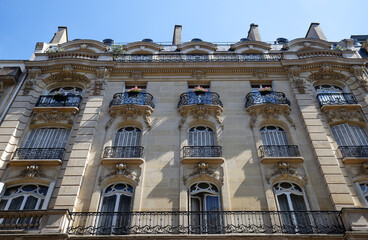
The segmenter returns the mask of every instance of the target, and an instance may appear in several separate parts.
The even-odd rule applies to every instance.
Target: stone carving
[[[108,173],[101,178],[99,180],[100,183],[105,179],[116,176],[130,179],[132,181],[137,185],[139,183],[140,179],[140,168],[134,169],[130,167],[126,166],[128,165],[124,163],[118,163],[111,169],[106,169]]]
[[[143,79],[144,75],[142,71],[133,71],[130,73],[130,77],[136,81],[139,80]]]
[[[353,73],[353,74],[358,81],[358,83],[364,90],[368,92],[368,80],[366,75],[365,74],[364,67],[362,66],[355,65],[350,68],[350,72]]]
[[[107,68],[105,67],[98,67],[96,70],[96,75],[98,79],[104,79],[109,77],[109,72]]]
[[[105,85],[105,81],[103,80],[97,80],[96,79],[95,84],[93,88],[93,95],[100,95],[102,90],[103,90],[103,86]]]
[[[259,79],[264,79],[262,78],[268,77],[267,72],[265,70],[261,69],[255,69],[257,70],[253,70],[253,75]]]
[[[309,181],[305,174],[304,170],[302,168],[298,168],[286,162],[278,162],[280,163],[275,164],[273,168],[269,169],[270,170],[267,175],[266,179],[269,184],[272,184],[274,179],[280,177],[286,180],[287,179],[294,178],[298,179],[303,182]]]
[[[32,114],[31,120],[30,124],[46,124],[59,123],[63,123],[68,125],[72,125],[74,121],[75,115],[76,117],[77,112],[76,110],[70,111],[49,110],[47,111],[43,111],[37,112],[39,111],[34,111]]]
[[[30,79],[36,79],[40,74],[41,76],[41,69],[37,67],[33,67],[35,68],[28,69],[28,75]]]
[[[359,169],[359,174],[362,175],[368,175],[368,162],[363,162],[365,163],[362,163]]]
[[[195,166],[193,171],[187,176],[183,176],[183,181],[184,185],[189,181],[194,178],[201,177],[206,177],[213,178],[222,183],[223,183],[224,179],[220,176],[220,172],[219,169],[216,169],[209,167],[208,163],[200,162],[202,163],[199,163]]]
[[[29,92],[33,90],[33,87],[35,83],[33,80],[29,79],[26,81],[25,82],[23,89],[23,95],[26,96],[30,93]]]
[[[200,70],[196,70],[192,72],[192,77],[198,80],[202,80],[201,79],[206,77],[206,73],[204,71]]]
[[[289,72],[288,73],[290,82],[291,82],[298,91],[301,94],[305,94],[305,86],[303,81],[300,76],[301,70],[302,69],[298,66],[293,66],[289,68]]]
[[[42,167],[37,164],[31,164],[33,165],[28,165],[22,172],[21,170],[20,176],[23,177],[33,178],[38,177],[44,177],[46,176]]]
[[[48,84],[55,82],[69,83],[72,82],[79,82],[87,84],[91,83],[90,82],[90,81],[86,76],[76,73],[75,72],[72,66],[73,65],[67,65],[65,66],[64,66],[61,72],[55,74],[51,74],[51,76],[46,79],[45,78],[45,83]]]
[[[223,121],[220,116],[222,113],[222,108],[217,106],[210,106],[192,105],[188,105],[190,106],[186,106],[179,109],[179,112],[182,118],[181,119],[179,123],[179,129],[181,129],[186,120],[189,116],[193,117],[195,120],[206,119],[211,116],[215,118],[218,123],[221,127],[223,130]]]
[[[356,109],[341,107],[337,109],[334,109],[324,108],[323,111],[325,115],[328,122],[343,121],[353,121],[364,122],[364,118],[361,112],[361,109],[359,108],[354,108]]]
[[[153,111],[151,108],[147,108],[143,106],[126,106],[122,105],[115,109],[111,109],[110,112],[110,119],[106,125],[106,129],[110,127],[111,125],[119,115],[123,117],[124,121],[137,121],[137,118],[142,117],[144,121],[148,128],[149,130],[151,127],[151,122],[150,115],[151,115]]]
[[[249,124],[250,128],[253,129],[257,120],[258,116],[262,116],[262,118],[266,120],[271,119],[277,119],[281,116],[283,116],[295,129],[295,125],[292,118],[290,117],[290,113],[291,111],[289,106],[280,105],[274,104],[267,104],[269,105],[257,106],[256,106],[252,108],[248,108],[247,111],[250,115],[251,116]]]
[[[314,73],[309,76],[308,76],[307,80],[309,81],[324,80],[342,80],[346,78],[345,76],[340,73],[334,72],[332,67],[331,65],[327,63],[323,63],[320,68],[319,72]]]

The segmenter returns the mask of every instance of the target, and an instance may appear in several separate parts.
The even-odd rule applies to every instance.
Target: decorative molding
[[[186,120],[189,116],[193,117],[196,120],[204,120],[211,116],[215,118],[217,122],[221,127],[222,129],[224,128],[223,121],[220,116],[221,115],[223,110],[220,106],[212,105],[205,105],[207,106],[201,105],[186,105],[188,106],[184,106],[179,109],[179,114],[181,115],[181,119],[179,123],[179,129],[181,129]]]
[[[338,73],[333,71],[333,68],[331,64],[327,63],[323,63],[320,68],[319,72],[312,73],[312,74],[307,77],[307,80],[313,82],[311,81],[324,80],[342,80],[346,78],[347,77],[340,73]]]
[[[89,84],[91,82],[90,81],[86,76],[76,73],[72,65],[67,65],[63,67],[62,71],[59,72],[55,74],[50,74],[52,75],[44,80],[46,84],[49,84],[55,82],[69,83],[72,82],[80,82],[85,84]]]
[[[217,169],[209,167],[208,163],[203,162],[196,164],[192,172],[186,176],[182,176],[184,177],[182,179],[185,186],[188,182],[192,182],[193,179],[197,179],[199,178],[204,180],[209,179],[213,179],[223,184],[224,180],[224,179],[220,174],[220,170],[219,168]]]
[[[72,111],[61,111],[61,109],[53,109],[43,108],[42,111],[33,111],[31,118],[30,124],[34,125],[35,124],[46,124],[59,123],[68,125],[72,125],[74,121],[74,119],[78,111],[74,108],[72,108]],[[64,109],[62,110],[66,110],[68,109]]]
[[[361,164],[359,170],[359,174],[362,175],[368,175],[368,162],[365,162]]]
[[[39,177],[46,177],[46,176],[45,172],[43,168],[37,164],[31,164],[33,165],[28,165],[24,170],[20,172],[19,176],[24,177],[32,178]]]
[[[259,79],[261,80],[262,79],[268,77],[267,72],[266,70],[260,69],[257,69],[253,70],[253,75]]]
[[[96,75],[98,79],[105,79],[109,78],[109,70],[105,67],[98,67],[96,70]]]
[[[93,95],[100,95],[102,90],[103,90],[104,84],[105,86],[105,81],[103,80],[96,80],[94,84],[93,91]]]
[[[267,169],[266,179],[269,184],[273,184],[277,181],[282,180],[293,180],[298,182],[299,183],[304,183],[301,185],[305,185],[303,184],[309,180],[306,176],[304,169],[301,167],[297,167],[286,162],[281,161],[271,167]]]
[[[339,108],[323,108],[322,110],[326,117],[327,121],[331,123],[333,122],[337,122],[344,121],[344,122],[349,121],[365,122],[364,118],[361,111],[361,107],[357,108],[346,106],[339,106]]]
[[[150,117],[153,111],[152,107],[147,106],[133,105],[135,106],[129,105],[119,105],[121,106],[112,107],[109,112],[110,112],[110,119],[106,125],[105,127],[106,129],[110,127],[115,120],[119,115],[123,117],[124,121],[137,121],[139,117],[142,117],[145,123],[149,130],[151,127],[151,121]]]
[[[143,79],[144,75],[145,74],[141,71],[133,71],[131,72],[130,73],[130,77],[136,81],[139,80]]]
[[[28,69],[28,75],[30,79],[35,79],[39,76],[40,76],[42,72],[41,73],[41,69],[37,67],[33,67],[33,68]]]
[[[116,178],[116,177],[120,179],[127,179],[132,182],[137,186],[140,181],[140,168],[138,167],[133,169],[126,164],[124,163],[117,163],[116,165],[111,168],[105,168],[105,172],[106,174],[99,178],[99,183],[100,183],[110,178]]]
[[[368,92],[368,78],[365,73],[368,71],[362,66],[356,65],[352,65],[354,66],[350,67],[350,71],[355,77],[358,80],[358,84],[367,92]]]
[[[298,66],[291,66],[288,70],[289,80],[294,86],[297,90],[298,90],[299,94],[305,94],[305,86],[303,81],[300,76],[301,72],[301,68]]]
[[[201,80],[202,78],[206,78],[206,73],[204,71],[200,70],[196,70],[192,72],[192,78],[194,78],[198,80]]]
[[[264,120],[273,119],[277,119],[281,116],[285,116],[284,117],[295,129],[295,125],[293,120],[290,116],[291,109],[288,105],[272,104],[263,104],[261,105],[255,105],[248,108],[247,111],[250,115],[251,116],[249,124],[250,128],[253,129],[256,123],[258,116],[261,116]]]

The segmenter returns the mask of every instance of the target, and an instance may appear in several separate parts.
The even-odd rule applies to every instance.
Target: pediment
[[[230,49],[234,50],[237,53],[263,53],[268,51],[271,47],[271,45],[263,42],[255,41],[247,41],[243,42],[238,42],[230,46]]]
[[[331,43],[327,41],[319,39],[303,38],[299,38],[291,41],[285,45],[285,48],[289,50],[290,51],[297,51],[295,52],[301,51],[320,50],[329,50],[331,47]]]
[[[140,42],[136,42],[130,43],[124,46],[125,49],[127,54],[157,54],[158,52],[162,50],[162,46],[153,42],[146,42],[138,41]]]
[[[178,45],[177,49],[182,52],[185,53],[205,53],[209,54],[214,52],[217,48],[217,45],[209,42],[197,41],[193,42],[187,42],[180,45]]]
[[[67,42],[60,45],[59,44],[59,48],[61,48],[65,51],[75,51],[82,52],[97,53],[101,53],[105,52],[108,48],[104,43],[98,41],[85,39],[80,39],[82,40],[76,40]]]

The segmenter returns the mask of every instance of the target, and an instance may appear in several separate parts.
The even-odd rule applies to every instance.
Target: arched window
[[[122,128],[117,131],[115,137],[114,146],[140,146],[141,144],[141,134],[142,134],[140,129],[136,127],[124,127],[126,128]]]
[[[198,127],[194,127],[189,130],[188,138],[189,146],[214,146],[215,144],[215,139],[213,130],[211,128],[202,126],[196,126]]]
[[[31,130],[21,148],[17,149],[17,151],[14,157],[21,159],[61,159],[65,149],[64,149],[68,139],[70,131],[70,129],[60,128],[40,128]]]
[[[366,129],[355,125],[347,124],[349,123],[345,123],[343,124],[335,125],[331,127],[332,132],[338,145],[341,146],[359,146],[368,145],[368,135]]]
[[[304,211],[308,211],[307,207],[301,187],[296,184],[287,182],[281,182],[274,185],[274,190],[278,205],[282,219],[283,225],[287,232],[290,233],[300,232],[301,233],[307,233],[311,231],[310,226],[310,222],[308,214]],[[289,211],[291,212],[284,212]]]
[[[324,84],[323,85],[319,85],[315,86],[315,89],[317,93],[342,93],[343,91],[343,89],[339,87],[334,85]]]
[[[353,95],[349,93],[345,93],[343,89],[341,87],[333,85],[325,84],[323,85],[319,85],[315,86],[315,88],[317,95],[318,100],[321,106],[328,105],[332,105],[351,104],[356,104],[356,100]]]
[[[192,185],[189,189],[189,206],[191,213],[191,225],[193,226],[192,233],[219,233],[221,224],[221,217],[219,212],[221,208],[220,205],[219,191],[218,187],[211,183],[204,182],[200,182]]]
[[[363,202],[364,200],[363,205],[367,207],[368,205],[368,182],[364,182],[362,183],[358,183],[360,188],[362,200]]]
[[[64,86],[66,87],[61,87],[55,88],[49,91],[49,94],[53,95],[57,93],[61,93],[66,95],[68,94],[81,95],[83,91],[83,89],[78,87]]]
[[[287,134],[281,127],[275,126],[265,126],[260,129],[262,142],[263,142],[263,145],[289,145]]]
[[[0,205],[0,210],[31,210],[46,209],[49,199],[50,198],[46,196],[52,196],[48,192],[49,187],[41,185],[35,184],[27,184],[23,185],[20,185],[12,187],[6,188],[1,198]]]
[[[134,189],[131,185],[124,183],[117,183],[108,186],[102,193],[101,201],[100,212],[103,213],[100,218],[98,234],[127,234],[129,229],[130,212],[132,207],[132,201]]]

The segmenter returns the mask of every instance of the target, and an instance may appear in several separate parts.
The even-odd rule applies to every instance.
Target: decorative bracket
[[[188,117],[188,116],[192,116],[195,120],[206,119],[210,116],[214,117],[219,125],[220,125],[222,129],[224,128],[223,121],[221,117],[219,116],[221,115],[223,110],[220,106],[212,105],[205,105],[207,106],[199,105],[187,105],[189,106],[184,106],[179,109],[179,114],[181,115],[181,119],[179,123],[179,129],[181,129],[183,125]]]
[[[258,115],[259,116],[263,116],[261,117],[266,120],[269,119],[277,119],[281,116],[285,116],[284,117],[295,129],[295,125],[293,120],[290,116],[291,109],[288,105],[272,104],[265,104],[261,105],[255,105],[248,108],[247,111],[250,114],[251,118],[249,124],[250,128],[253,129],[257,120]]]
[[[150,117],[153,111],[154,110],[150,107],[146,106],[134,105],[135,106],[129,105],[130,106],[124,105],[118,105],[120,106],[112,107],[110,110],[110,115],[111,117],[105,127],[106,129],[110,127],[117,117],[117,116],[121,115],[125,121],[132,121],[136,120],[140,116],[142,117],[145,123],[149,130],[151,127],[151,121]]]
[[[187,176],[183,176],[183,182],[185,186],[186,184],[186,183],[190,182],[194,179],[200,178],[205,179],[213,179],[223,184],[224,180],[222,176],[220,174],[220,170],[209,167],[208,163],[201,162],[201,163],[196,164],[192,173]]]
[[[305,86],[303,81],[300,76],[301,72],[301,68],[298,66],[293,66],[288,69],[289,80],[294,86],[298,91],[301,94],[305,94]]]

